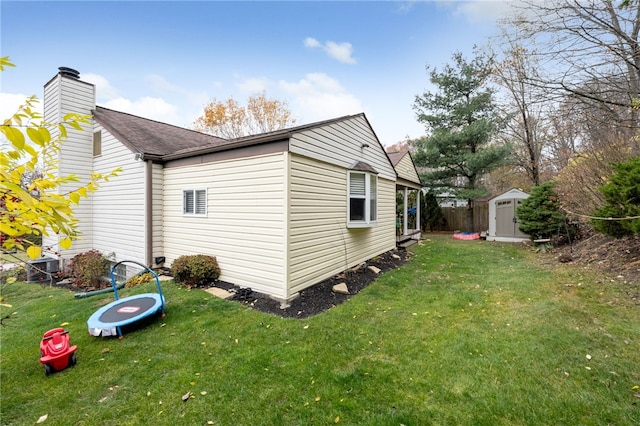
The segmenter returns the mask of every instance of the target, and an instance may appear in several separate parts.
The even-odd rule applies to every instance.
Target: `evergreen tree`
[[[615,173],[609,178],[609,182],[599,189],[605,197],[606,205],[599,209],[593,214],[597,217],[614,218],[624,220],[592,220],[595,230],[616,237],[640,233],[640,190],[640,157],[635,157],[626,162],[613,165]]]
[[[421,199],[422,203],[421,209],[422,229],[431,231],[438,230],[444,225],[445,219],[436,196],[432,191],[428,191]]]
[[[533,188],[529,197],[522,201],[516,212],[519,223],[519,229],[523,232],[530,235],[532,239],[550,238],[554,233],[558,233],[562,226],[566,221],[565,215],[560,209],[560,203],[556,192],[554,188],[554,181],[550,181]]]
[[[487,173],[505,164],[511,151],[510,147],[490,144],[498,119],[492,97],[492,91],[487,87],[492,67],[492,59],[477,55],[470,63],[459,52],[453,55],[454,66],[448,65],[440,72],[434,69],[430,73],[430,80],[438,89],[434,92],[426,92],[421,96],[416,96],[414,106],[418,121],[426,125],[429,136],[416,142],[418,150],[414,158],[417,165],[429,169],[422,177],[430,188],[440,193],[445,192],[460,199],[467,199],[468,205],[466,226],[468,232],[473,231],[473,200],[488,195],[488,191],[482,185],[481,179]]]

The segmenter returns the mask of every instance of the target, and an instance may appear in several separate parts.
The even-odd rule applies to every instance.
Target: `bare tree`
[[[638,129],[638,105],[640,98],[640,2],[632,1],[594,0],[573,0],[547,1],[531,0],[523,3],[521,13],[505,22],[514,32],[516,39],[525,43],[534,38],[541,49],[536,53],[540,64],[551,73],[536,83],[551,90],[558,96],[569,94],[582,101],[587,106],[598,106],[606,123],[614,122],[620,126]]]
[[[536,58],[530,51],[505,35],[506,43],[502,53],[503,58],[494,69],[493,74],[497,83],[506,95],[502,107],[509,118],[500,134],[501,138],[514,147],[512,155],[516,166],[525,172],[533,185],[539,185],[541,180],[542,155],[545,147],[549,140],[547,130],[549,121],[545,110],[548,106],[546,94],[536,82],[540,80]]]

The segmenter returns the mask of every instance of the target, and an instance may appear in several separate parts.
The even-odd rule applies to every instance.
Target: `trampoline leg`
[[[117,333],[118,333],[118,337],[121,341],[123,339],[122,330],[121,332],[121,327],[116,327]]]

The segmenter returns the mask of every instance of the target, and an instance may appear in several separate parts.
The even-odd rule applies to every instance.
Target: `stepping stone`
[[[219,298],[223,299],[227,299],[233,296],[235,294],[221,288],[215,287],[211,287],[206,289],[205,290],[205,291]]]
[[[376,274],[378,274],[382,271],[380,269],[372,265],[367,268]]]
[[[347,287],[346,283],[339,283],[341,284],[337,284],[332,287],[332,291],[335,293],[348,295],[349,293],[348,287]]]

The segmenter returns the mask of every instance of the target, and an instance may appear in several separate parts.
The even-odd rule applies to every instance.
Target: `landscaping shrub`
[[[96,250],[91,250],[74,256],[71,260],[69,267],[69,276],[75,280],[75,284],[80,287],[97,288],[104,288],[109,285],[108,281],[103,278],[107,276],[107,270],[110,260],[103,256],[101,252]]]
[[[554,181],[549,181],[533,188],[529,197],[523,201],[516,211],[519,223],[519,229],[523,232],[530,235],[534,239],[551,238],[552,235],[557,234],[563,229],[566,222],[565,214],[560,209],[560,203],[554,187]]]
[[[217,280],[220,274],[220,270],[216,257],[200,254],[198,255],[187,255],[177,258],[172,264],[172,273],[175,281],[180,283],[188,287],[193,287],[204,286],[213,281]]]
[[[599,188],[605,199],[606,205],[594,212],[592,216],[610,218],[626,218],[635,217],[637,219],[615,220],[592,220],[595,229],[605,234],[616,237],[640,233],[640,219],[637,218],[640,214],[640,157],[635,157],[626,162],[613,165],[615,173],[610,176],[609,182]]]

